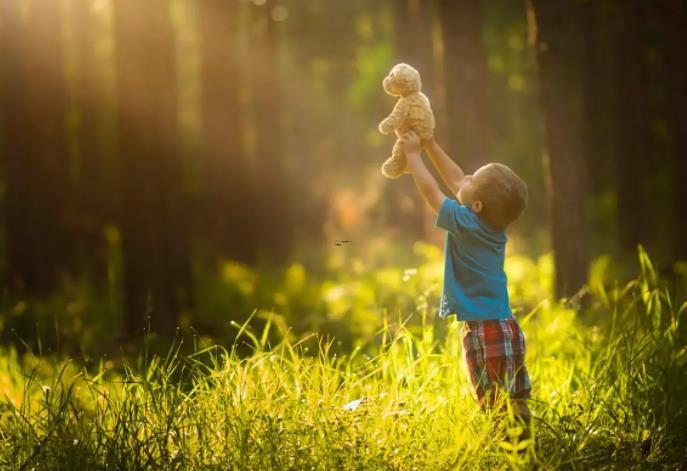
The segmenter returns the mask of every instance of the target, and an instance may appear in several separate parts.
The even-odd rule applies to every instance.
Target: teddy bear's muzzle
[[[389,77],[388,76],[383,79],[383,88],[385,92],[390,93],[391,93],[391,88],[390,90],[391,85],[391,81]]]

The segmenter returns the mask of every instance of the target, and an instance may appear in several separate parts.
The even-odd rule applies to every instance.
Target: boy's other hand
[[[399,136],[403,143],[403,148],[406,156],[415,155],[420,155],[422,148],[421,141],[418,135],[412,131],[407,131],[409,132],[403,133]]]

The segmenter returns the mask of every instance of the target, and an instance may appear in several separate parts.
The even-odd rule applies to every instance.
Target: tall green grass
[[[356,348],[345,354],[334,348],[334,339],[313,335],[296,338],[281,335],[279,344],[271,344],[273,324],[268,318],[260,332],[251,331],[250,321],[238,326],[235,340],[229,346],[194,344],[193,354],[181,354],[183,340],[178,339],[164,356],[152,355],[144,350],[135,363],[102,360],[93,372],[69,360],[18,355],[12,348],[3,350],[0,361],[0,467],[7,469],[488,469],[540,467],[544,469],[657,468],[679,469],[687,455],[687,333],[686,306],[673,281],[661,279],[642,250],[638,278],[621,287],[593,275],[590,280],[588,308],[582,312],[569,304],[543,299],[532,311],[518,314],[527,338],[527,362],[533,385],[534,438],[518,443],[522,425],[511,416],[503,421],[481,412],[472,397],[462,361],[458,322],[449,321],[446,335],[439,336],[426,309],[419,309],[419,327],[412,326],[405,317],[388,318],[376,336],[376,349]],[[249,346],[251,355],[239,354]]]

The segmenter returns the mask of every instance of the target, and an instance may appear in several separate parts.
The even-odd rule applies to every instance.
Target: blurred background
[[[377,125],[392,109],[396,99],[385,94],[380,82],[396,62],[407,62],[419,69],[437,120],[436,139],[468,173],[491,160],[508,164],[529,183],[529,209],[509,231],[509,273],[515,305],[525,310],[548,296],[573,297],[591,276],[630,277],[639,242],[667,275],[687,272],[679,260],[687,260],[687,161],[685,32],[685,2],[678,0],[505,0],[498,2],[469,0],[0,0],[0,334],[2,341],[70,352],[111,350],[151,329],[168,340],[178,327],[210,341],[226,341],[245,320],[279,324],[282,336],[317,330],[335,335],[347,346],[372,339],[384,316],[420,310],[433,317],[441,289],[443,232],[434,227],[435,216],[422,201],[409,176],[387,181],[379,172],[389,154],[395,138],[378,134]]]

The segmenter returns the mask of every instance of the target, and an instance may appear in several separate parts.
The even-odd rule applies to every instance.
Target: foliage
[[[249,321],[240,326],[231,346],[194,344],[193,354],[180,354],[183,339],[176,341],[165,356],[151,355],[146,348],[135,362],[104,360],[92,372],[70,360],[19,354],[12,348],[4,349],[0,361],[0,385],[4,398],[0,407],[0,466],[8,469],[78,467],[85,469],[486,469],[538,465],[545,469],[661,467],[677,467],[687,452],[687,410],[682,399],[687,393],[687,306],[665,279],[660,278],[645,253],[640,250],[640,274],[625,286],[596,278],[586,312],[546,299],[519,317],[528,341],[527,363],[533,383],[534,440],[516,443],[521,427],[513,418],[498,423],[492,415],[481,413],[473,401],[462,365],[458,322],[449,321],[446,339],[440,339],[425,309],[417,306],[411,318],[419,318],[419,328],[387,318],[374,348],[355,348],[344,355],[333,350],[334,341],[314,334],[300,338],[286,337],[271,346],[268,339],[278,317],[268,315],[262,331],[251,330]],[[308,286],[303,269],[288,269],[283,286],[287,301]],[[417,294],[427,287],[423,273],[431,270],[431,263],[418,268]],[[343,312],[366,309],[349,293],[341,295],[351,303]],[[369,280],[395,278],[381,270],[368,273]],[[233,266],[226,274],[243,280],[250,276]],[[239,345],[249,344],[253,352],[248,357],[239,354]],[[522,278],[513,292],[528,293]],[[385,303],[392,292],[379,295]]]

